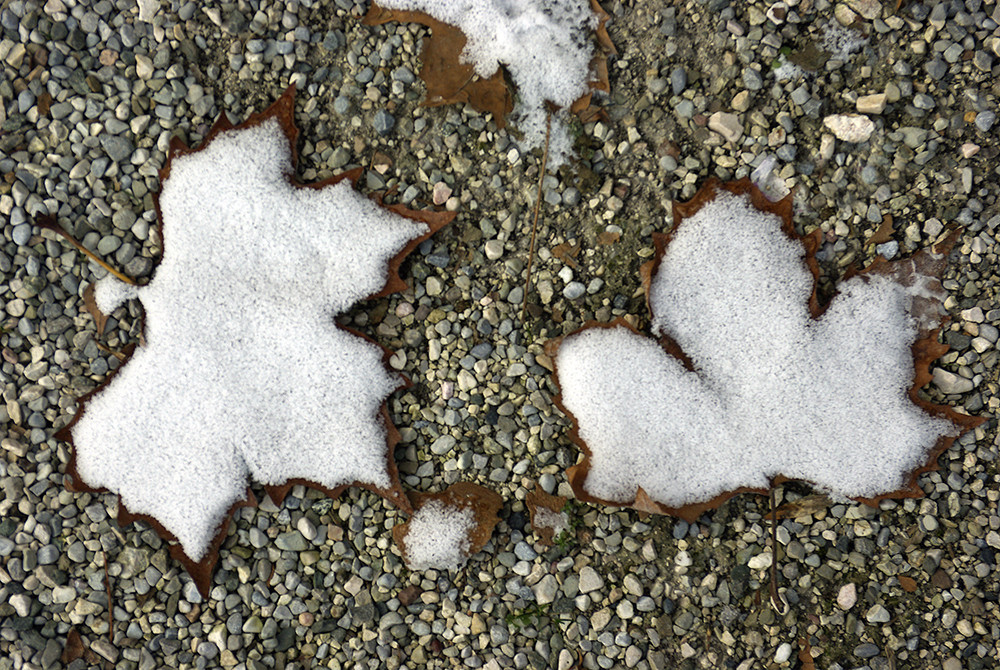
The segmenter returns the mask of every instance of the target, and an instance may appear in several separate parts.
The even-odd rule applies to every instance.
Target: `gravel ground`
[[[619,55],[611,59],[607,121],[573,126],[580,160],[546,178],[530,316],[523,329],[518,318],[540,152],[524,153],[490,118],[463,107],[421,108],[419,45],[427,30],[415,25],[361,26],[366,2],[238,0],[204,9],[197,3],[120,0],[6,0],[0,13],[0,214],[3,457],[0,461],[0,668],[57,668],[71,626],[105,667],[388,668],[807,668],[799,652],[809,646],[817,668],[997,668],[1000,664],[998,461],[998,236],[1000,232],[1000,5],[991,0],[880,2],[876,0],[750,2],[715,0],[606,2]],[[79,296],[103,271],[31,224],[35,215],[48,211],[85,244],[134,277],[148,277],[159,253],[152,196],[171,135],[197,142],[222,110],[239,120],[263,108],[296,82],[302,180],[312,181],[361,165],[366,193],[395,187],[393,199],[424,208],[435,198],[460,214],[403,267],[412,289],[353,311],[348,321],[397,353],[391,361],[415,382],[388,402],[403,438],[396,455],[405,486],[430,491],[470,477],[500,492],[506,501],[494,539],[461,572],[406,571],[388,532],[402,517],[377,497],[354,489],[335,502],[300,486],[280,509],[269,502],[237,514],[206,601],[147,527],[118,528],[113,495],[72,494],[62,487],[68,447],[52,435],[74,415],[76,397],[100,384],[142,328],[135,306],[117,311],[100,337]],[[941,470],[919,478],[926,497],[869,507],[836,500],[779,523],[776,579],[789,610],[782,616],[768,607],[770,549],[766,499],[744,494],[694,523],[574,504],[574,533],[553,549],[542,547],[526,522],[525,494],[535,487],[567,494],[564,469],[580,457],[565,435],[570,424],[552,404],[554,388],[543,344],[587,321],[622,316],[647,325],[637,268],[653,254],[651,232],[667,228],[672,200],[689,198],[706,177],[736,178],[751,174],[776,191],[793,188],[801,231],[823,228],[822,266],[826,291],[849,264],[926,248],[950,222],[964,227],[945,282],[953,318],[942,336],[953,350],[941,360],[928,396],[991,418],[940,457]],[[894,222],[890,242],[867,242],[888,214]],[[807,486],[785,485],[779,503],[811,494]],[[846,124],[833,116],[862,111],[871,124]]]

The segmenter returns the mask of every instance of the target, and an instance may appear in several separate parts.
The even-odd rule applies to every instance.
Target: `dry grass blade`
[[[536,198],[533,214],[533,219],[525,281],[522,296],[521,323],[524,324],[529,290],[534,252],[536,243],[537,227],[542,197],[543,184],[547,166],[551,131],[551,122],[552,112],[548,109],[546,117],[546,133],[542,161],[540,169]]]
[[[106,553],[102,550],[104,565],[104,580],[108,603],[108,641],[113,644],[113,608],[112,593],[108,568],[108,561]]]
[[[47,215],[38,217],[36,223],[40,228],[47,229],[62,237],[92,261],[120,280],[131,285],[136,285],[136,281],[113,267],[84,246],[66,231],[58,225],[54,218]]]
[[[775,495],[775,488],[772,486],[769,492],[771,511],[771,540],[772,558],[770,568],[770,602],[771,606],[778,614],[783,615],[787,613],[789,608],[787,603],[778,592],[777,579],[777,563],[778,557],[777,530],[777,511]]]

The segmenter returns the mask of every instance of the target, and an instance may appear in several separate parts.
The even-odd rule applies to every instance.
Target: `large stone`
[[[579,592],[584,594],[599,590],[604,586],[604,581],[594,568],[587,566],[580,571],[579,586]]]
[[[720,134],[727,142],[736,142],[743,135],[743,125],[738,116],[735,114],[719,111],[712,114],[709,118],[708,125],[709,129]]]

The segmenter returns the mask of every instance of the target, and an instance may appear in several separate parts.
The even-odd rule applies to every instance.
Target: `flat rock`
[[[874,123],[866,116],[858,114],[839,114],[825,117],[823,121],[824,125],[840,140],[853,143],[860,143],[868,140],[874,130]]]

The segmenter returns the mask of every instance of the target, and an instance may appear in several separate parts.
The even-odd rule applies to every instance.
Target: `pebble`
[[[867,611],[865,616],[866,620],[871,623],[887,623],[891,618],[890,613],[881,604],[876,604]]]
[[[838,592],[837,599],[837,604],[841,609],[846,611],[851,609],[857,601],[857,595],[856,586],[852,583],[842,585]]]
[[[394,116],[385,110],[378,110],[375,114],[373,120],[373,124],[375,131],[381,135],[387,135],[392,131],[396,124]]]
[[[972,380],[956,374],[942,368],[934,368],[932,374],[932,380],[935,385],[942,393],[949,394],[960,394],[969,392],[974,388],[974,384]]]
[[[785,663],[790,659],[792,651],[792,645],[786,642],[780,645],[776,651],[773,659],[775,663],[781,664]]]

